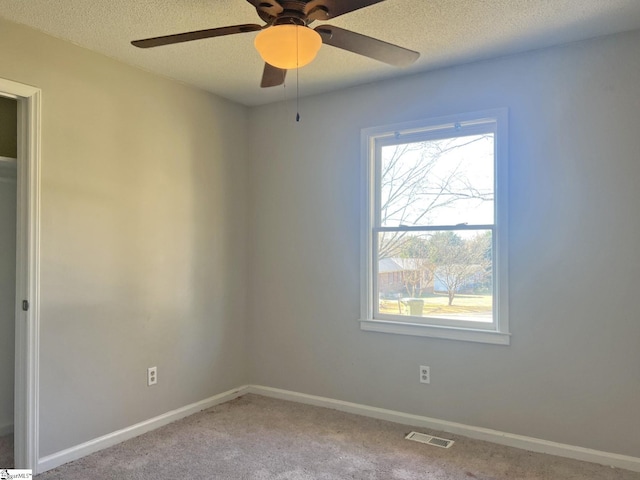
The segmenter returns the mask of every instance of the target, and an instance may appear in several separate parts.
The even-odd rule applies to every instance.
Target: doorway
[[[14,467],[14,443],[13,439],[14,423],[15,323],[16,275],[17,191],[17,100],[0,96],[0,468]]]
[[[14,465],[0,467],[11,467],[19,469],[29,469],[38,474],[38,363],[39,341],[39,261],[40,131],[41,92],[39,88],[0,78],[0,95],[2,104],[15,108],[15,162],[10,155],[1,163],[10,171],[13,163],[15,174],[15,198],[14,283],[13,301],[8,300],[13,307],[14,352],[13,391],[13,426],[0,424],[0,428],[13,430]],[[0,423],[4,421],[2,406],[4,400],[0,400]],[[11,306],[7,310],[11,316]]]

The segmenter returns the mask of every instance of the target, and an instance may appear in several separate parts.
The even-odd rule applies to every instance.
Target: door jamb
[[[15,469],[31,469],[36,475],[39,456],[39,339],[40,305],[39,297],[40,277],[39,261],[40,227],[40,167],[41,145],[41,89],[0,78],[0,94],[18,100],[17,190],[16,296],[16,308],[14,428]],[[23,311],[23,303],[26,299],[29,308]]]

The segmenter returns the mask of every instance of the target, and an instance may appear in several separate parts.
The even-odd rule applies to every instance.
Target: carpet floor
[[[404,440],[411,427],[327,409],[253,395],[246,395],[39,475],[37,480],[123,480],[179,479],[316,480],[374,479],[379,480],[550,480],[640,480],[639,473],[496,445],[459,436],[416,429],[434,435],[443,436],[456,442],[451,448],[445,449]]]
[[[0,439],[0,468],[14,468],[13,434],[9,435],[1,436]]]

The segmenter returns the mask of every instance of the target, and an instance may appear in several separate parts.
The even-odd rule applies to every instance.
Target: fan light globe
[[[316,31],[308,27],[295,25],[277,25],[261,31],[256,37],[254,43],[256,48],[265,62],[277,68],[288,70],[302,67],[313,61],[322,44],[322,39]]]

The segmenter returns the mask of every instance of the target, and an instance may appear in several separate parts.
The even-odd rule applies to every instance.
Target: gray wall
[[[41,456],[53,453],[243,384],[252,382],[629,455],[638,455],[640,334],[634,292],[640,273],[636,249],[640,218],[636,215],[640,113],[640,32],[450,69],[301,100],[302,123],[295,124],[293,104],[278,104],[249,110],[203,92],[149,74],[14,24],[0,21],[0,76],[43,89],[41,288]],[[361,332],[357,322],[359,316],[360,128],[505,105],[510,108],[510,306],[513,342],[507,347]],[[417,382],[417,365],[432,366],[432,385]],[[146,388],[146,367],[159,366],[159,385]]]
[[[244,108],[198,90],[155,76],[26,28],[2,21],[0,27],[0,77],[39,87],[43,93],[42,128],[40,426],[40,455],[47,455],[247,383],[245,304],[246,263],[247,154],[246,142],[247,112]],[[158,386],[146,387],[146,368],[158,365]]]
[[[640,323],[638,317],[640,206],[640,134],[640,32],[636,32],[429,73],[301,100],[302,123],[295,124],[290,103],[265,106],[251,110],[251,295],[250,340],[251,382],[581,446],[635,456],[640,452],[638,401],[640,397]],[[509,347],[364,332],[359,330],[360,186],[360,128],[498,107],[510,108],[510,226],[510,316],[513,338]],[[432,384],[418,384],[419,364],[431,366]]]

